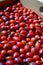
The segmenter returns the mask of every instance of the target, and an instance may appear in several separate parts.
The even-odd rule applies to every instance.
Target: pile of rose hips
[[[30,12],[32,11],[22,6],[21,3],[16,3],[18,4],[15,4],[12,6],[7,7],[6,9],[0,12],[0,65],[24,65],[24,64],[21,63],[25,63],[25,65],[38,65],[43,65],[43,22],[42,18],[35,13],[34,12]]]

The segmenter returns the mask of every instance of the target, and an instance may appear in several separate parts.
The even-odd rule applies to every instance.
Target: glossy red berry
[[[19,53],[17,52],[16,51],[13,55],[14,58],[19,57]]]
[[[39,60],[40,60],[40,57],[38,55],[34,55],[33,58],[34,61]]]
[[[6,7],[6,9],[0,10],[0,65],[13,65],[18,64],[16,65],[20,64],[18,65],[25,65],[23,64],[27,65],[29,64],[30,65],[42,65],[43,63],[43,19],[34,12],[33,13],[30,9],[23,7],[21,3],[17,1],[15,1],[15,4],[11,6]]]
[[[15,63],[11,60],[7,60],[6,63],[6,65],[13,65]]]

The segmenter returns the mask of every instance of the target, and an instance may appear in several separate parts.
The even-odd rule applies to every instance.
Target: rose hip
[[[21,65],[25,65],[23,64],[28,65],[43,65],[43,24],[42,26],[43,22],[43,21],[41,17],[39,16],[34,12],[33,12],[30,10],[22,6],[23,5],[19,2],[11,6],[5,7],[7,8],[2,11],[0,11],[0,65],[17,65],[15,64],[19,65],[17,64]]]

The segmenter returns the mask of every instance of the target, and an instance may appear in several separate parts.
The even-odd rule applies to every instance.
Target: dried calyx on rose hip
[[[42,65],[43,63],[43,26],[38,26],[43,23],[43,21],[41,17],[39,16],[34,12],[33,12],[30,10],[22,6],[22,5],[19,1],[18,3],[8,7],[5,7],[7,8],[2,11],[0,11],[0,64],[3,65]]]

